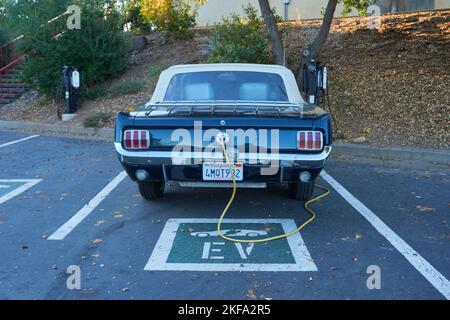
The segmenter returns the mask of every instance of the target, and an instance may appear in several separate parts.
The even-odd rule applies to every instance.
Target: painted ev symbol
[[[220,240],[217,230],[217,219],[192,218],[190,219],[172,219],[168,220],[155,247],[146,265],[144,270],[159,271],[261,271],[269,272],[290,271],[318,271],[316,266],[308,251],[300,233],[296,233],[292,237],[262,244],[249,243],[243,244]],[[295,221],[288,219],[224,219],[222,232],[228,236],[248,240],[277,235],[286,233],[297,228]]]
[[[233,237],[252,237],[252,238],[260,236],[264,236],[268,235],[268,232],[263,230],[255,230],[240,229],[236,230],[222,230],[222,234]],[[212,237],[218,237],[219,235],[218,231],[213,231],[211,232],[205,231],[203,232],[196,232],[190,233],[191,236],[203,238]]]

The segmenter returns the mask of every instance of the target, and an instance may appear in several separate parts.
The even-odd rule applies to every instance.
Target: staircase
[[[13,45],[17,39],[0,46],[0,107],[4,105],[12,102],[18,98],[29,89],[29,86],[21,81],[21,73],[23,69],[22,63],[26,60],[26,55],[18,56],[14,54]]]
[[[3,105],[8,104],[12,102],[17,99],[30,88],[27,84],[23,83],[20,78],[22,68],[19,64],[18,66],[12,67],[0,74],[0,107]]]

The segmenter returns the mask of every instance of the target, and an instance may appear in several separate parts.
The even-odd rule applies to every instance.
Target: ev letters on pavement
[[[237,243],[226,241],[219,237],[217,230],[217,219],[172,219],[167,222],[161,235],[144,270],[210,271],[318,271],[299,233],[285,239],[263,243]],[[261,239],[289,232],[297,228],[294,220],[273,219],[269,220],[255,219],[227,219],[222,223],[222,232],[229,237],[244,240]]]

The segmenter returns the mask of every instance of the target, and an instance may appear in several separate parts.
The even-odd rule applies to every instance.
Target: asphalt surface
[[[277,272],[151,271],[144,270],[168,220],[176,218],[217,218],[229,198],[229,191],[209,189],[186,189],[170,185],[164,199],[149,203],[140,197],[136,185],[126,177],[62,240],[47,239],[90,201],[122,171],[111,142],[62,137],[42,136],[7,146],[1,145],[28,137],[33,134],[2,131],[0,135],[0,186],[0,199],[8,187],[7,180],[36,179],[42,180],[27,190],[0,204],[0,299],[444,299],[450,273],[449,180],[448,167],[424,163],[386,162],[364,159],[332,159],[325,170],[389,227],[392,233],[402,239],[441,275],[438,285],[409,262],[401,251],[321,177],[317,182],[333,191],[328,197],[313,205],[318,219],[301,231],[301,235],[318,271]],[[275,186],[264,190],[240,190],[229,217],[235,219],[294,219],[298,225],[310,217],[302,208],[302,203],[289,199],[284,188]],[[67,266],[79,266],[81,273],[81,290],[67,289]],[[378,265],[381,271],[381,289],[369,290],[366,283],[369,276],[366,271],[370,265]],[[278,254],[269,248],[264,253],[269,256]],[[10,188],[16,187],[12,181]]]

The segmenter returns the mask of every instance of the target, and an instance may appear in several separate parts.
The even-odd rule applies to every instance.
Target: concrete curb
[[[421,148],[415,148],[397,147],[385,148],[363,145],[335,143],[333,146],[333,154],[338,157],[341,156],[349,156],[370,158],[386,160],[401,160],[433,162],[434,163],[448,165],[450,162],[450,150],[441,150]],[[8,121],[0,120],[0,129],[30,131],[40,133],[59,134],[64,135],[112,140],[114,136],[114,129],[106,128],[87,128],[64,125],[46,124],[40,123],[13,121]]]
[[[444,150],[420,148],[402,147],[396,147],[384,148],[364,145],[335,143],[333,146],[333,153],[337,156],[350,156],[370,158],[385,160],[421,161],[447,165],[450,164],[450,151]]]
[[[77,136],[106,139],[112,140],[114,136],[114,129],[106,128],[90,128],[78,127],[66,125],[47,124],[41,123],[26,122],[16,121],[8,121],[0,120],[0,129],[15,130],[26,131],[30,131],[38,133],[45,133]]]

